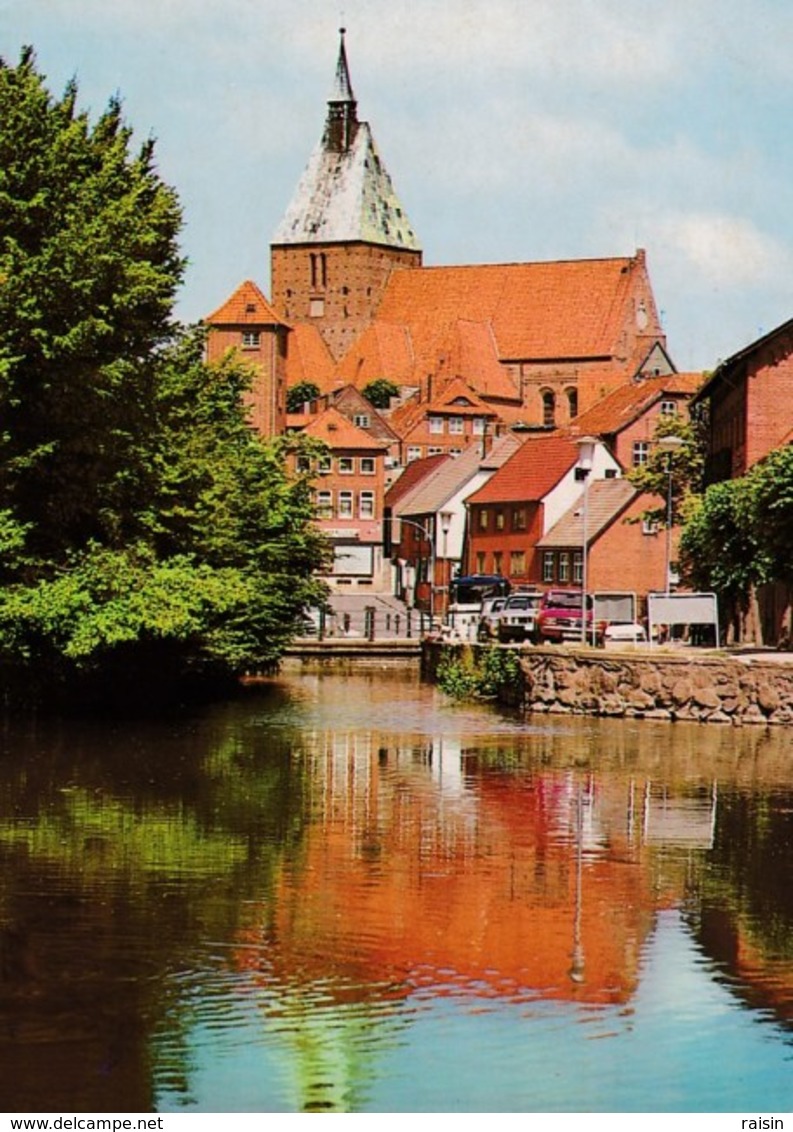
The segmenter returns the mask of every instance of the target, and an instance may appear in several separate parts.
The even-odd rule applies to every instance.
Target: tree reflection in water
[[[459,708],[408,676],[293,677],[199,715],[137,724],[6,724],[0,774],[0,973],[0,1088],[11,1110],[131,1111],[205,1104],[210,1076],[214,1108],[366,1109],[384,1086],[399,1090],[396,1061],[444,1001],[475,1019],[515,1012],[528,1019],[561,1009],[573,1025],[608,1017],[610,1030],[627,1036],[643,976],[643,958],[659,914],[681,909],[696,943],[738,1000],[787,1025],[791,1019],[791,806],[785,738],[781,733],[552,717],[522,721],[487,707]],[[499,1081],[495,1107],[527,1104],[517,1078]],[[251,1063],[233,1062],[246,1047]]]

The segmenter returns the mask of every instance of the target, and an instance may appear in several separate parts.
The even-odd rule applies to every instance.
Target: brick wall
[[[279,435],[284,432],[286,407],[285,344],[286,327],[260,326],[246,324],[237,326],[211,326],[207,337],[206,356],[209,363],[217,363],[231,351],[235,351],[239,361],[251,367],[254,376],[251,388],[246,397],[252,426],[264,436]],[[258,346],[243,346],[243,334],[258,334]]]
[[[373,319],[389,277],[394,269],[421,266],[421,253],[360,243],[282,246],[271,248],[271,294],[273,306],[286,321],[311,322],[316,325],[334,358],[339,361],[359,334],[368,327]]]

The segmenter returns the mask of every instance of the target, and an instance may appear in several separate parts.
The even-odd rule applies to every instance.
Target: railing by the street
[[[301,641],[350,641],[419,640],[433,631],[439,631],[440,626],[424,610],[407,610],[403,612],[367,606],[362,611],[328,614],[321,610],[316,633],[300,635],[297,639]]]

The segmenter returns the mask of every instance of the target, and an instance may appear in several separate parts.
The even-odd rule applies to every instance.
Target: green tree
[[[704,466],[704,445],[698,421],[685,419],[678,415],[660,416],[651,444],[647,463],[629,470],[628,478],[640,490],[663,499],[664,503],[648,510],[643,517],[654,521],[663,526],[667,526],[670,477],[671,483],[672,524],[681,523],[685,511],[692,498],[701,492]],[[658,442],[667,437],[676,437],[682,442],[674,451],[666,451]]]
[[[379,378],[369,382],[362,390],[363,395],[376,409],[386,409],[390,407],[391,398],[399,396],[399,387],[389,379]]]
[[[52,100],[37,69],[32,49],[25,50],[16,68],[0,62],[0,302],[0,506],[9,508],[20,523],[30,523],[29,546],[40,554],[58,553],[65,545],[78,546],[89,538],[124,537],[123,522],[135,493],[147,489],[139,459],[148,429],[153,376],[150,363],[155,352],[171,335],[171,309],[184,270],[177,243],[182,218],[175,193],[158,178],[152,140],[132,152],[132,131],[123,123],[120,102],[114,98],[94,125],[77,108],[77,86],[71,82],[60,100]]]
[[[203,362],[203,338],[174,326],[171,306],[183,271],[176,241],[181,221],[177,195],[156,174],[151,141],[135,152],[116,100],[93,126],[77,109],[74,83],[58,102],[49,96],[28,49],[16,69],[0,63],[0,541],[0,656],[6,676],[47,691],[93,686],[102,695],[134,687],[143,679],[164,689],[185,678],[231,676],[277,659],[304,604],[322,598],[312,574],[323,561],[324,546],[311,521],[310,482],[284,469],[293,440],[262,441],[249,427],[242,402],[250,374],[231,359],[213,368]]]
[[[744,477],[749,503],[747,510],[751,536],[757,545],[762,549],[766,578],[762,579],[789,583],[793,582],[793,447],[787,446],[771,452]]]
[[[320,389],[315,383],[308,381],[302,381],[291,387],[287,392],[286,405],[288,413],[297,413],[301,411],[304,404],[315,400],[320,394]]]
[[[683,580],[694,589],[718,593],[722,621],[733,620],[737,630],[741,611],[745,611],[752,587],[768,580],[770,567],[768,555],[759,538],[753,518],[752,486],[746,477],[710,485],[702,495],[690,498],[681,535],[679,551],[679,565]]]

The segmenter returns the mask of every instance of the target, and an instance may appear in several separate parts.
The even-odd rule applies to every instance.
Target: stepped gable
[[[312,154],[284,216],[273,237],[273,245],[361,242],[414,251],[420,251],[419,243],[378,151],[368,122],[357,120],[357,104],[350,81],[345,42],[345,31],[342,27],[335,78],[329,101],[325,128],[322,138]]]
[[[486,484],[466,501],[477,504],[519,502],[542,499],[561,479],[578,460],[578,448],[573,440],[557,434],[528,437]]]
[[[251,279],[243,282],[221,306],[203,320],[206,324],[214,326],[290,326],[274,310],[259,287]]]
[[[369,433],[355,425],[337,409],[330,407],[321,412],[308,418],[303,415],[290,415],[289,424],[302,429],[302,434],[325,442],[330,447],[336,449],[371,451],[377,449],[385,450],[388,446],[388,442],[374,437]]]
[[[592,542],[641,494],[626,478],[594,480],[589,484],[587,494],[587,519],[586,534],[588,543]],[[584,538],[583,509],[580,498],[537,543],[537,547],[546,549],[581,546]]]

